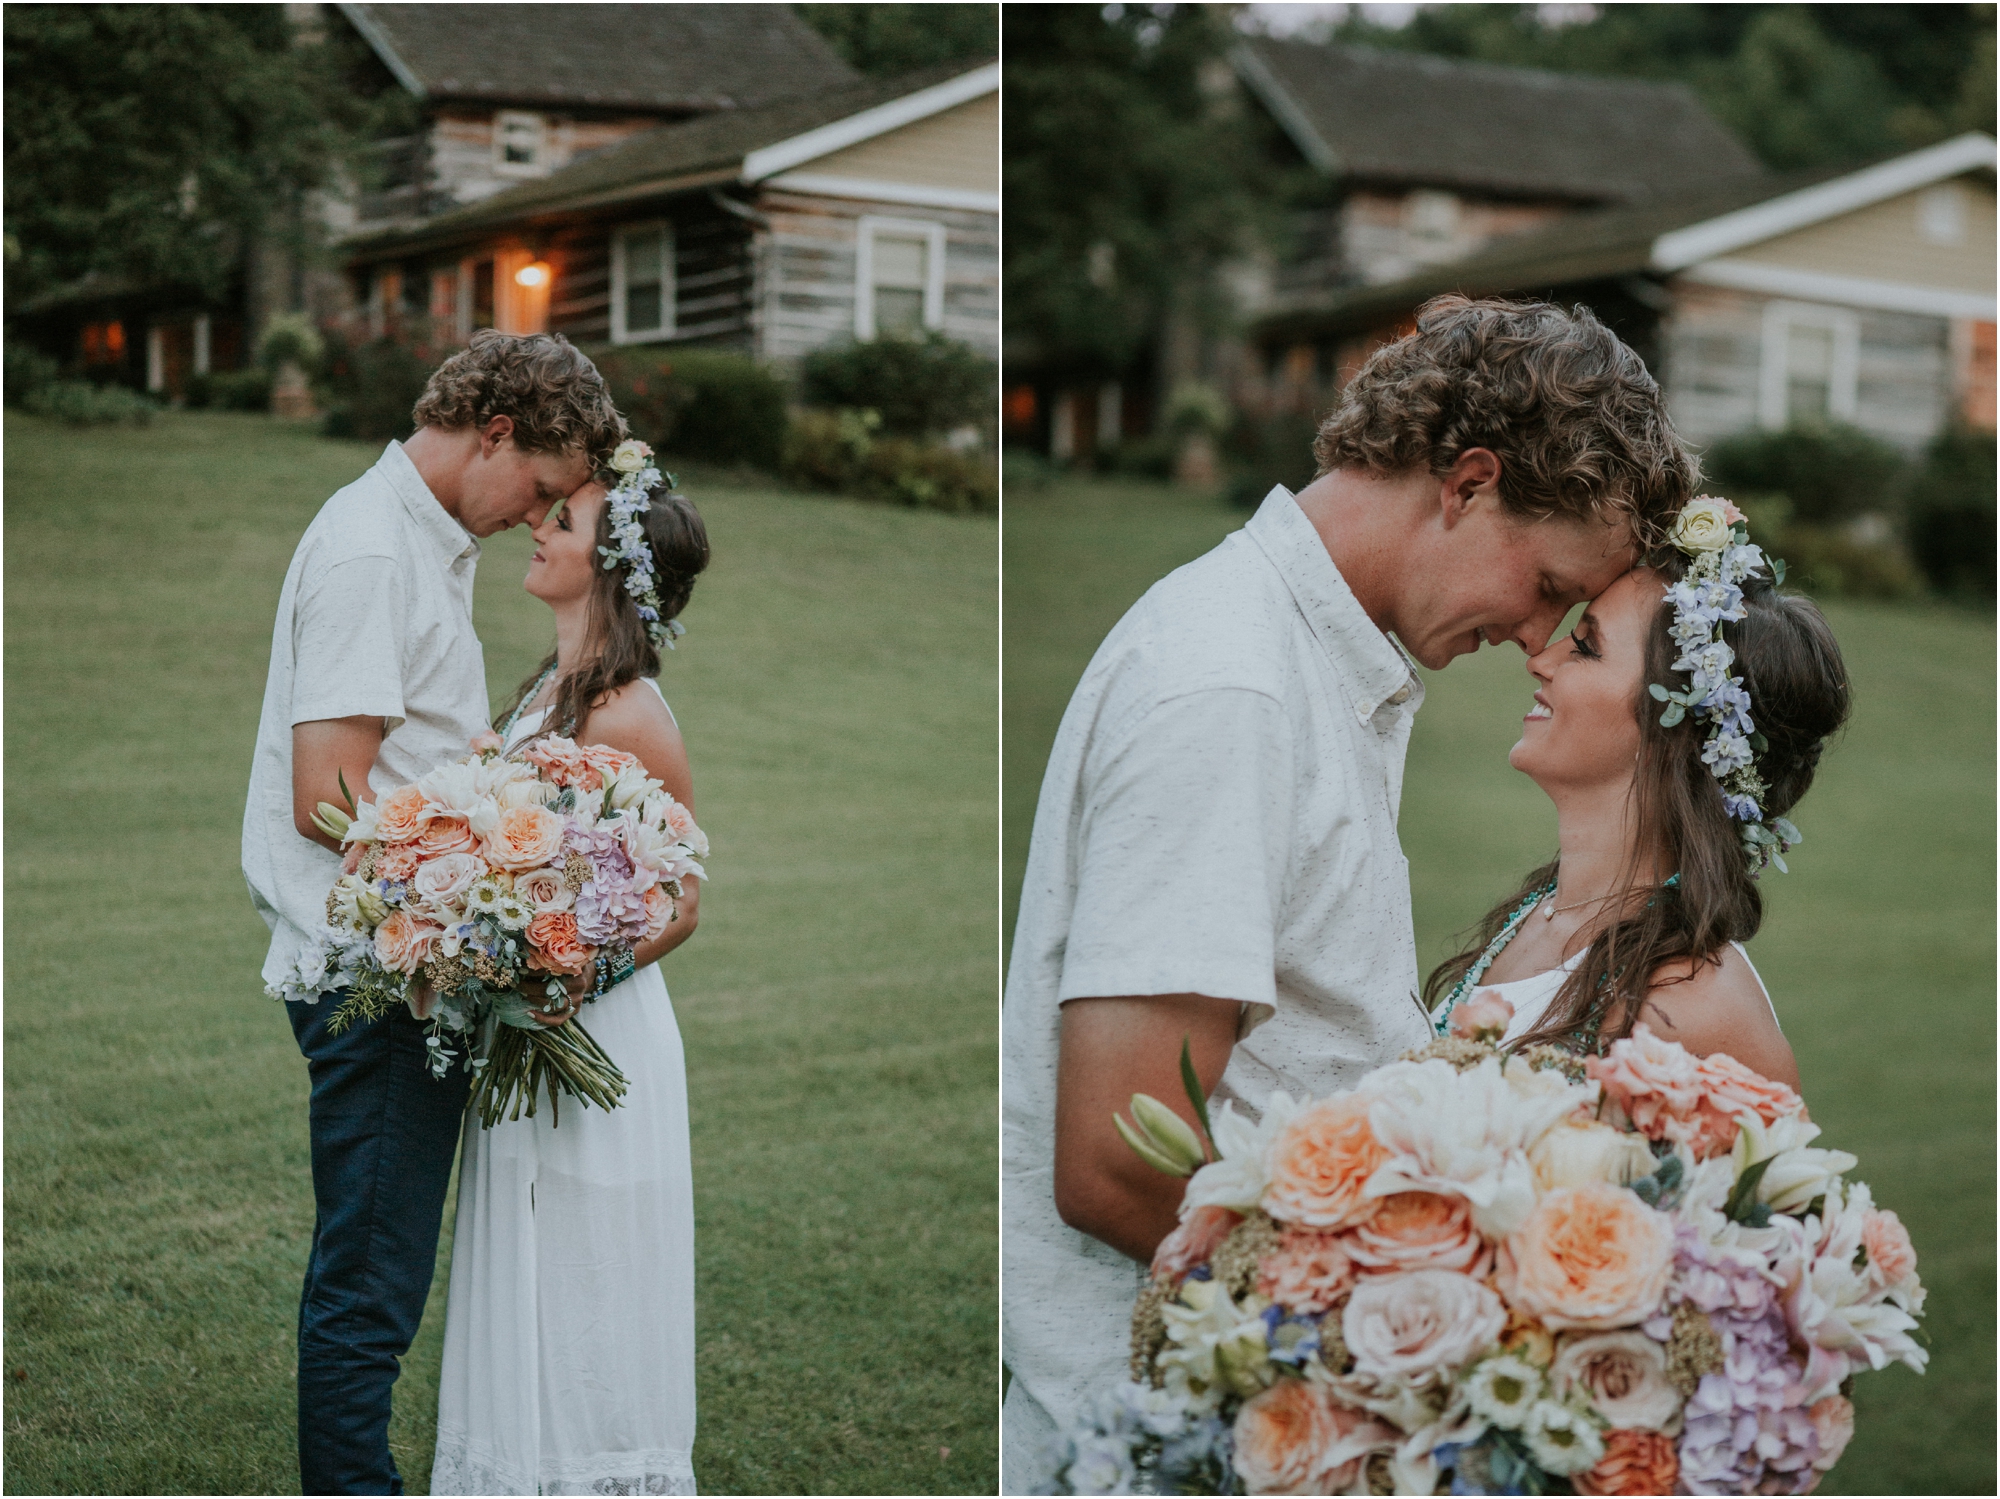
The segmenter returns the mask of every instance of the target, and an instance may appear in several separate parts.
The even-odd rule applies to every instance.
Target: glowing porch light
[[[545,261],[536,261],[523,267],[515,273],[515,281],[522,287],[535,288],[547,285],[551,279],[551,267]]]

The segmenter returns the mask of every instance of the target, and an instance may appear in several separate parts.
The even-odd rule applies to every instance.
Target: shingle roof
[[[1346,178],[1617,203],[1681,194],[1762,175],[1758,161],[1708,114],[1685,87],[1675,84],[1564,75],[1414,54],[1252,37],[1234,54],[1239,73],[1315,166]]]
[[[644,131],[555,172],[406,228],[349,240],[348,249],[365,253],[469,237],[497,226],[667,191],[675,181],[711,172],[732,175],[747,154],[974,71],[987,63],[976,60],[945,63],[891,79],[865,82],[752,110],[727,111]]]
[[[681,111],[751,107],[854,82],[857,74],[788,4],[525,4],[344,4],[340,8],[404,83],[429,98],[474,100],[526,106],[589,106]]]

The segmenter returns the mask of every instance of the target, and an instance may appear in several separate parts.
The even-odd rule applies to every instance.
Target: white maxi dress
[[[568,1099],[555,1123],[545,1095],[536,1114],[483,1129],[471,1113],[465,1121],[431,1493],[463,1495],[596,1494],[692,1495],[696,1493],[691,1458],[695,1429],[693,1209],[684,1056],[671,1002],[657,966],[648,965],[579,1012],[583,1022],[631,1084],[620,1107],[608,1113]],[[516,724],[509,746],[536,729],[539,712]]]

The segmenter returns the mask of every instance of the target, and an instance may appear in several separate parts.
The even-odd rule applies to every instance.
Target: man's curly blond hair
[[[1672,428],[1661,392],[1639,357],[1581,305],[1568,313],[1550,304],[1481,300],[1451,295],[1435,298],[1418,310],[1415,331],[1375,351],[1344,389],[1339,406],[1320,424],[1313,450],[1321,473],[1350,466],[1380,473],[1448,473],[1466,449],[1489,448],[1500,460],[1499,494],[1504,509],[1521,518],[1628,518],[1642,551],[1655,547],[1699,483],[1698,465]]]
[[[529,452],[583,452],[595,470],[603,467],[627,429],[595,364],[559,334],[514,335],[486,329],[474,333],[468,346],[435,369],[412,413],[416,426],[483,429],[494,416],[505,415],[514,421],[513,440],[518,447]]]

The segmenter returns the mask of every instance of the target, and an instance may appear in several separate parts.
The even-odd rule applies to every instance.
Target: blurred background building
[[[1372,6],[1022,7],[1005,13],[1007,234],[1004,429],[1008,442],[1051,463],[1165,476],[1252,496],[1311,478],[1310,434],[1355,369],[1432,295],[1455,292],[1586,304],[1642,354],[1666,389],[1677,424],[1722,479],[1784,495],[1792,516],[1878,533],[1910,509],[1916,470],[1934,443],[1993,431],[1995,294],[1994,8],[1988,6],[1406,6],[1379,22]],[[1829,499],[1774,471],[1814,444],[1816,468],[1864,473]]]

